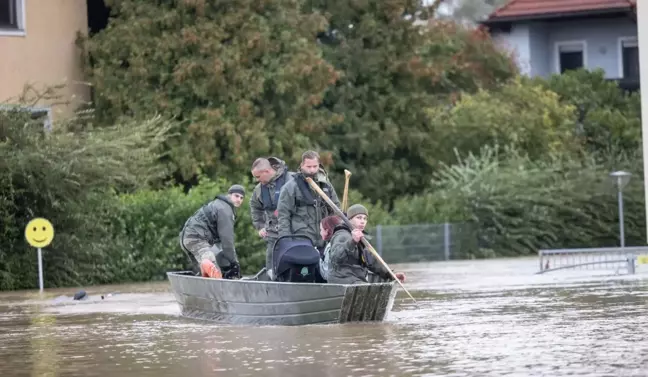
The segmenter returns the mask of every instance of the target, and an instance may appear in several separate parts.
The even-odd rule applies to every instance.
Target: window
[[[24,0],[0,0],[0,35],[5,34],[24,34]]]
[[[556,72],[563,73],[568,70],[573,70],[586,67],[586,43],[583,41],[576,41],[574,42],[560,42],[556,43]]]
[[[639,57],[638,42],[636,37],[621,37],[619,40],[619,74],[620,78],[639,79]]]
[[[30,113],[31,119],[41,121],[46,131],[51,131],[52,127],[52,112],[51,108],[47,107],[29,107],[16,105],[12,105],[4,104],[0,103],[0,111],[26,111]]]
[[[50,108],[31,108],[27,110],[31,111],[31,118],[35,120],[39,120],[43,122],[44,129],[51,132],[52,126],[52,116]]]

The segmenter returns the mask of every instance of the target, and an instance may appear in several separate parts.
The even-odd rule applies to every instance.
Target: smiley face
[[[45,247],[49,245],[53,239],[54,235],[54,229],[51,223],[47,220],[43,218],[35,218],[28,223],[25,229],[25,236],[27,240],[30,245],[37,248],[41,248]]]

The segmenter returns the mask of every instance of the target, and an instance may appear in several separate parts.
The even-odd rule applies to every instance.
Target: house
[[[571,69],[583,68],[590,69],[602,68],[608,79],[618,80],[621,87],[631,90],[637,90],[639,86],[639,56],[637,34],[636,0],[511,0],[491,14],[481,24],[487,27],[496,43],[514,52],[522,73],[532,76],[541,76],[545,77]]]
[[[59,94],[63,97],[59,101],[71,101],[70,105],[53,106],[53,102],[41,101],[32,112],[48,115],[49,121],[58,114],[70,114],[75,107],[89,99],[89,89],[83,78],[81,53],[75,44],[77,32],[88,33],[88,18],[86,0],[0,0],[0,104],[7,106],[14,105],[18,97],[23,91],[24,86],[29,83],[40,89],[51,85],[66,84],[65,89]]]

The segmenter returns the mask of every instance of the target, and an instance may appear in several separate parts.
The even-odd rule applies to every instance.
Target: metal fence
[[[469,255],[477,249],[477,232],[474,226],[464,223],[447,223],[443,224],[424,224],[393,226],[378,225],[369,232],[372,237],[371,243],[387,263],[401,263],[461,259]]]
[[[648,254],[648,247],[612,247],[608,248],[594,248],[539,250],[539,274],[543,273],[566,269],[607,270],[625,271],[632,274],[635,272],[635,265],[637,257]]]

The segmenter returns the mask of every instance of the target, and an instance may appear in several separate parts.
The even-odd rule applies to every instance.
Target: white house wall
[[[531,74],[531,53],[529,41],[529,25],[523,24],[518,25],[514,25],[509,33],[494,33],[492,37],[495,43],[502,48],[506,49],[513,52],[516,60],[522,74]]]
[[[623,37],[637,37],[637,25],[629,17],[620,19],[571,21],[544,23],[539,22],[514,24],[509,33],[494,32],[492,36],[495,42],[500,46],[514,53],[522,74],[534,76],[547,76],[558,72],[557,61],[557,44],[563,42],[585,42],[586,48],[585,61],[588,69],[602,68],[606,73],[606,78],[620,78],[619,39]]]
[[[555,44],[564,41],[585,41],[587,46],[586,59],[588,69],[603,68],[607,78],[619,78],[619,37],[637,36],[637,25],[629,17],[622,19],[595,21],[563,22],[551,23],[548,34],[551,56],[548,61],[551,68],[551,73],[558,73],[555,56]]]
[[[549,33],[549,28],[543,24],[529,24],[529,37],[531,70],[529,75],[536,76],[547,76],[551,73],[552,67],[547,56],[551,56],[553,50],[550,48],[548,31]]]

